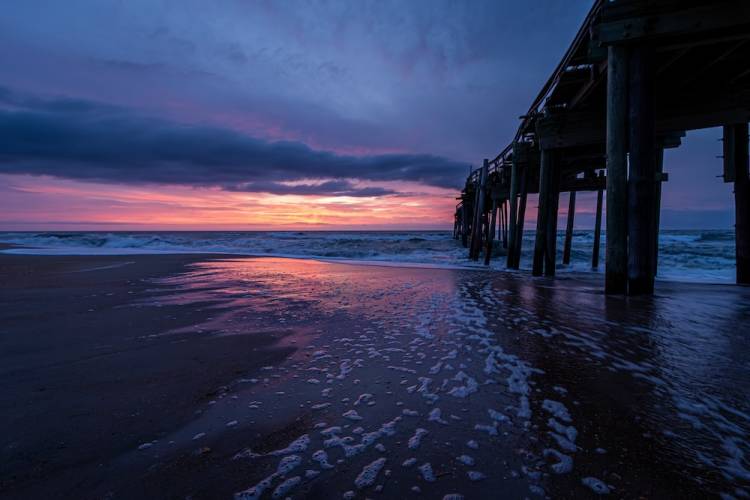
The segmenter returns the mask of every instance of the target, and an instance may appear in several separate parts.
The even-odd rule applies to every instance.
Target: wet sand
[[[660,283],[655,298],[604,297],[600,283],[579,278],[533,279],[521,274],[348,265],[290,259],[195,256],[45,257],[1,255],[0,260],[0,371],[3,383],[0,399],[1,494],[10,498],[231,498],[269,497],[352,498],[441,497],[454,493],[470,498],[580,498],[607,492],[614,497],[691,498],[727,494],[740,498],[750,492],[750,375],[749,350],[750,288]]]
[[[161,336],[164,332],[200,324],[221,308],[208,311],[204,305],[132,307],[139,299],[157,302],[166,289],[152,280],[182,271],[196,258],[184,256],[92,257],[36,257],[0,255],[0,360],[0,428],[5,429],[0,439],[0,497],[29,498],[96,497],[86,492],[113,460],[142,442],[166,434],[195,418],[195,412],[224,391],[224,387],[243,375],[255,373],[260,366],[281,361],[292,349],[278,345],[278,339],[289,333],[281,329],[256,335],[218,336],[207,330]]]

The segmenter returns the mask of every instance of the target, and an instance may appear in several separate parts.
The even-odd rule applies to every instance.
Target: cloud
[[[225,186],[223,188],[230,191],[257,192],[263,192],[272,194],[283,195],[291,194],[298,195],[315,195],[365,197],[377,197],[391,195],[398,195],[402,194],[394,190],[378,187],[356,187],[352,182],[344,180],[334,180],[318,183],[285,184],[277,182],[261,181]]]
[[[444,188],[455,188],[459,186],[467,168],[466,164],[427,154],[389,154],[362,156],[346,155],[311,148],[302,142],[288,141],[271,142],[221,127],[189,125],[142,116],[124,108],[88,101],[64,98],[46,99],[24,96],[0,87],[0,173],[47,175],[63,178],[131,184],[148,183],[199,186],[217,186],[232,190],[278,193],[325,194],[355,196],[379,196],[394,194],[392,190],[372,187],[358,188],[354,181],[406,181]]]

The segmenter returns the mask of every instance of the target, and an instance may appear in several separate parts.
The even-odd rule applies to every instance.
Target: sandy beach
[[[550,280],[500,272],[369,266],[295,259],[176,255],[83,257],[0,255],[0,368],[4,389],[0,396],[0,462],[0,491],[4,498],[371,498],[438,498],[457,493],[467,498],[584,497],[602,494],[630,498],[740,496],[750,493],[750,396],[747,325],[750,318],[750,288],[660,283],[655,297],[629,298],[603,296],[600,283],[573,276]]]

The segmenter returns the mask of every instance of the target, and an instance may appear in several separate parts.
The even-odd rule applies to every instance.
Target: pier
[[[723,180],[734,184],[737,284],[750,284],[750,175],[748,171],[748,122],[750,118],[750,3],[745,1],[667,0],[596,0],[569,48],[521,121],[514,138],[501,152],[470,173],[458,199],[453,234],[468,250],[470,259],[488,264],[495,254],[503,254],[508,269],[519,269],[528,194],[539,195],[532,269],[533,276],[554,276],[558,257],[557,232],[560,193],[570,193],[562,260],[566,265],[570,260],[577,191],[597,192],[591,267],[599,268],[603,206],[606,199],[605,291],[610,294],[652,294],[657,270],[661,198],[661,183],[669,180],[663,164],[664,149],[679,147],[688,130],[723,126],[723,146],[716,149],[723,158]]]

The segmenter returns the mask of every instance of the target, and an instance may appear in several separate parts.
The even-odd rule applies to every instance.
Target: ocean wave
[[[17,245],[25,248],[6,250],[11,253],[82,254],[111,254],[217,253],[236,255],[273,256],[413,264],[460,267],[476,267],[482,264],[468,261],[466,250],[445,231],[340,231],[318,232],[290,231],[246,232],[235,231],[231,232],[78,232],[0,233],[0,241]],[[672,280],[722,282],[732,282],[734,278],[734,231],[665,231],[660,234],[659,257],[659,277]],[[571,253],[572,261],[568,266],[559,265],[559,272],[592,273],[590,264],[593,242],[593,231],[577,230],[573,234]],[[526,231],[523,238],[522,269],[530,269],[534,243],[534,231]],[[599,272],[603,271],[606,239],[602,234]],[[494,269],[504,269],[504,260],[500,255],[491,262]],[[562,254],[564,234],[561,230],[558,234],[558,253]]]
[[[709,232],[702,232],[698,238],[698,241],[725,241],[729,242],[734,243],[735,237],[734,231],[711,231]]]

